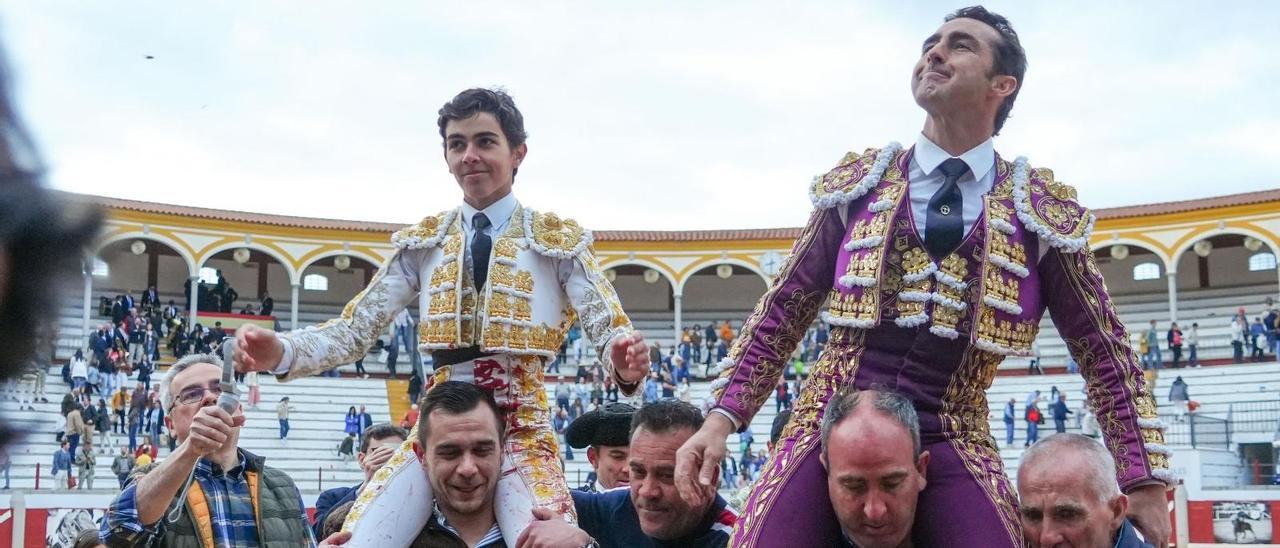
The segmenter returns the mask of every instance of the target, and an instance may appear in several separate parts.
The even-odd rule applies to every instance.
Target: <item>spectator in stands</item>
[[[361,404],[357,414],[360,419],[359,426],[359,430],[357,433],[357,437],[363,437],[365,430],[373,425],[373,420],[371,415],[367,410],[365,406]]]
[[[582,400],[577,398],[575,398],[569,409],[570,421],[575,420],[584,414],[586,410]]]
[[[6,448],[0,445],[0,470],[3,470],[5,478],[5,484],[1,489],[6,490],[10,489],[10,476],[12,464],[12,460]]]
[[[250,302],[245,304],[240,313],[242,315],[256,315],[253,307],[253,303]]]
[[[1006,447],[1013,447],[1016,412],[1015,408],[1016,398],[1010,398],[1004,409],[1003,420],[1006,430]]]
[[[234,304],[238,297],[238,292],[228,284],[225,288],[225,290],[221,296],[221,312],[226,313],[231,313],[234,308]]]
[[[353,486],[332,488],[320,494],[315,503],[315,518],[312,527],[318,536],[329,512],[344,503],[354,501],[364,483],[370,481],[374,473],[390,459],[396,448],[408,438],[408,431],[388,423],[379,423],[368,428],[360,439],[356,459],[364,474],[364,478],[362,482]]]
[[[919,494],[926,486],[925,477],[930,455],[921,449],[919,420],[912,403],[900,394],[890,391],[845,389],[837,393],[828,404],[821,428],[822,451],[819,458],[827,472],[827,485],[831,501],[844,536],[856,546],[892,547],[910,545],[910,535]]]
[[[675,398],[675,389],[676,387],[673,381],[672,372],[669,370],[664,369],[661,375],[661,393],[663,398]]]
[[[1171,367],[1175,368],[1179,367],[1183,344],[1183,336],[1182,332],[1178,326],[1177,322],[1172,322],[1170,328],[1166,334],[1166,341],[1173,357]]]
[[[1159,370],[1162,366],[1162,358],[1160,341],[1156,320],[1150,320],[1148,329],[1143,333],[1146,340],[1147,356],[1147,361],[1151,368]]]
[[[70,442],[65,440],[61,442],[59,449],[55,450],[53,457],[53,465],[51,469],[51,473],[54,477],[54,490],[61,490],[69,488],[68,478],[71,471],[71,466],[73,462],[70,449]]]
[[[158,307],[160,303],[156,287],[153,285],[144,290],[140,299],[140,305],[144,311],[151,308]]]
[[[1168,400],[1174,404],[1178,411],[1177,418],[1178,421],[1183,421],[1188,411],[1189,395],[1188,386],[1181,376],[1178,376],[1171,385]]]
[[[658,369],[663,359],[663,355],[661,349],[661,345],[659,342],[655,341],[649,350],[651,366],[654,370]]]
[[[724,320],[720,327],[718,335],[722,343],[729,346],[733,341],[733,332],[729,320]]]
[[[260,298],[260,314],[264,316],[271,316],[274,309],[274,300],[270,297],[269,292],[264,290]]]
[[[99,441],[98,446],[105,451],[110,449],[113,445],[113,441],[110,435],[112,429],[111,426],[113,422],[112,412],[108,407],[104,399],[99,398],[97,407],[93,407],[94,429],[99,435]]]
[[[791,393],[789,389],[789,386],[785,378],[780,377],[779,380],[778,385],[775,390],[775,412],[779,413],[784,409],[791,409]]]
[[[659,385],[660,385],[657,372],[652,372],[647,378],[644,385],[643,396],[643,402],[647,404],[658,400],[659,394]]]
[[[489,392],[469,383],[446,381],[436,385],[423,397],[423,425],[418,431],[418,442],[423,450],[424,467],[435,503],[433,512],[411,546],[468,546],[478,548],[492,548],[506,546],[496,518],[495,502],[499,479],[502,475],[502,444],[506,429],[504,416]],[[350,537],[349,533],[338,533],[325,539],[321,547],[343,545]]]
[[[704,343],[706,346],[706,366],[708,369],[712,366],[714,350],[718,343],[719,339],[714,322],[710,322],[705,328],[704,333]]]
[[[93,482],[95,473],[96,459],[92,446],[92,438],[86,438],[82,449],[78,455],[74,457],[74,462],[78,468],[79,478],[77,485],[77,489],[93,489]]]
[[[1249,341],[1251,349],[1251,358],[1255,361],[1261,361],[1264,357],[1264,350],[1266,330],[1261,317],[1255,317],[1254,323],[1250,326],[1249,337]],[[1260,339],[1263,344],[1259,344]]]
[[[1066,425],[1067,416],[1074,414],[1069,408],[1066,402],[1066,394],[1060,392],[1057,399],[1052,406],[1052,412],[1056,433],[1062,433],[1066,431]]]
[[[258,376],[258,372],[254,371],[250,371],[245,374],[245,384],[248,389],[247,403],[250,409],[256,409],[261,400],[261,396]]]
[[[1193,367],[1199,367],[1197,354],[1198,338],[1198,323],[1193,322],[1188,333],[1184,339],[1184,342],[1188,349],[1188,366]]]
[[[676,400],[661,400],[643,407],[633,416],[630,435],[630,487],[599,493],[572,491],[581,531],[576,531],[563,520],[553,519],[549,513],[539,515],[522,536],[522,544],[590,546],[593,538],[600,546],[677,546],[694,548],[725,546],[738,515],[717,492],[717,477],[700,493],[703,499],[694,504],[688,503],[678,494],[671,479],[674,470],[676,450],[699,429],[703,421],[702,413],[695,406]],[[583,531],[591,537],[573,536]]]
[[[134,458],[129,453],[127,448],[121,446],[119,454],[114,457],[111,467],[111,471],[117,476],[119,483],[119,488],[123,489],[129,474],[132,470],[134,466]]]
[[[699,324],[695,324],[689,332],[689,336],[692,355],[691,363],[701,363],[704,348],[704,337],[702,328]]]
[[[612,402],[616,402],[619,401],[619,389],[617,385],[613,380],[611,376],[604,376],[604,381],[603,385],[605,393],[605,400]]]
[[[413,371],[408,382],[407,393],[410,402],[419,402],[422,390],[423,381],[418,371]]]
[[[677,398],[689,404],[692,396],[691,391],[690,379],[688,377],[684,377],[677,386],[676,393]]]
[[[567,410],[569,406],[572,393],[571,390],[564,381],[564,377],[560,377],[556,385],[555,392],[556,403],[558,408]]]
[[[553,429],[564,444],[565,448],[564,460],[569,461],[573,460],[572,446],[566,441],[567,429],[572,421],[568,413],[568,410],[564,408],[559,408],[553,417],[552,422]]]
[[[1280,315],[1274,308],[1269,306],[1265,312],[1263,319],[1264,334],[1266,341],[1266,350],[1272,352],[1276,355],[1278,360],[1280,360]]]
[[[361,418],[357,412],[355,406],[351,406],[344,418],[344,432],[351,436],[358,436],[361,429]]]
[[[286,440],[290,428],[289,421],[289,412],[297,409],[289,405],[289,396],[284,396],[280,401],[276,408],[279,424],[279,439],[283,441]]]
[[[624,403],[612,403],[586,414],[569,424],[564,433],[566,445],[572,448],[587,449],[587,456],[593,471],[587,483],[575,489],[586,492],[603,492],[617,487],[629,485],[629,468],[628,462],[630,438],[628,434],[631,422],[636,410],[632,405]]]
[[[354,448],[356,437],[354,433],[347,433],[337,447],[337,453],[343,462],[350,462],[353,457]]]
[[[411,430],[417,423],[420,417],[419,405],[416,403],[410,404],[410,409],[406,411],[400,423],[400,427],[407,430]]]
[[[1024,418],[1027,424],[1027,439],[1024,443],[1024,447],[1030,446],[1038,440],[1038,427],[1043,421],[1043,416],[1037,405],[1042,399],[1040,390],[1034,390],[1028,397],[1025,406],[1025,411]]]
[[[128,330],[128,357],[130,364],[137,364],[141,359],[143,355],[143,344],[145,336],[145,330],[141,325],[141,319],[137,317],[137,313],[136,309],[130,309],[131,316],[126,319]]]
[[[1023,453],[1017,476],[1021,520],[1025,537],[1030,547],[1079,546],[1142,548],[1151,546],[1139,540],[1135,527],[1126,517],[1129,504],[1128,497],[1121,493],[1115,480],[1116,474],[1114,461],[1106,448],[1093,439],[1078,434],[1056,434]]]
[[[222,369],[219,358],[209,355],[191,355],[175,363],[160,382],[162,393],[161,400],[180,444],[173,454],[144,476],[131,483],[114,499],[102,521],[100,533],[108,545],[138,545],[193,546],[211,541],[214,546],[239,545],[238,539],[253,539],[263,546],[311,546],[315,541],[306,520],[306,510],[298,490],[287,473],[264,465],[265,459],[238,448],[239,434],[246,418],[238,407],[231,414],[217,405]],[[178,505],[177,515],[169,511],[174,501],[188,497],[187,489],[209,503],[203,506]]]
[[[1243,363],[1244,359],[1244,343],[1246,334],[1248,330],[1248,324],[1243,312],[1240,312],[1232,318],[1230,326],[1231,332],[1231,342],[1233,350],[1233,359],[1234,363]]]
[[[77,349],[73,357],[70,362],[72,385],[73,389],[83,389],[87,382],[88,370],[88,363],[80,349]]]
[[[158,401],[150,401],[146,410],[146,430],[149,434],[149,440],[154,444],[158,444],[160,440],[161,429],[164,417],[163,407]],[[156,456],[153,452],[153,458]]]
[[[69,444],[69,455],[74,459],[77,453],[76,451],[85,429],[85,426],[79,404],[75,403],[66,416],[66,420],[65,435]]]
[[[134,451],[135,458],[140,456],[147,455],[152,461],[158,457],[158,447],[153,442],[152,438],[148,435],[144,435],[141,439],[141,442]]]
[[[137,376],[137,381],[143,384],[143,385],[147,390],[151,390],[151,376],[154,370],[153,363],[150,356],[145,356],[136,364]]]

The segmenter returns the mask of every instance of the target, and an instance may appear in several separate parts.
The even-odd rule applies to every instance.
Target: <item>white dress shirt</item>
[[[916,143],[912,160],[909,167],[909,194],[915,227],[923,241],[926,233],[928,203],[945,182],[945,176],[939,168],[941,163],[953,157],[921,133]],[[983,211],[983,196],[993,187],[996,170],[994,169],[995,155],[993,140],[989,139],[959,156],[970,169],[958,179],[958,185],[961,191],[963,204],[961,213],[965,237]]]

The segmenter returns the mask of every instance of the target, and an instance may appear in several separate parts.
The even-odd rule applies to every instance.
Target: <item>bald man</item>
[[[1069,546],[1079,548],[1147,548],[1151,546],[1140,539],[1132,523],[1125,517],[1129,506],[1128,497],[1119,491],[1113,459],[1107,449],[1094,439],[1074,433],[1054,434],[1040,441],[1025,452],[1017,474],[1021,520],[1027,543],[1031,548]]]
[[[858,390],[850,387],[839,391],[829,402],[820,430],[822,448],[819,458],[827,473],[828,493],[847,545],[863,548],[912,548],[916,510],[920,494],[927,484],[926,477],[930,454],[921,447],[919,418],[912,402],[900,393],[880,387],[870,390]]]

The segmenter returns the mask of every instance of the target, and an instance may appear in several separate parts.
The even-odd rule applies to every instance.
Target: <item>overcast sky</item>
[[[0,32],[16,76],[17,98],[47,161],[51,185],[71,191],[178,204],[329,218],[406,222],[457,204],[462,198],[442,159],[435,118],[440,105],[466,86],[507,87],[526,117],[530,152],[515,185],[524,204],[559,211],[597,229],[694,229],[799,226],[810,210],[805,186],[849,150],[915,140],[924,117],[909,94],[909,74],[922,42],[958,4],[931,2],[758,2],[541,2],[115,1],[111,2],[0,0]],[[1030,70],[1012,115],[995,146],[1009,159],[1022,154],[1077,187],[1086,206],[1106,207],[1280,188],[1280,56],[1276,55],[1280,2],[988,2],[986,4],[1010,18],[1028,53]]]

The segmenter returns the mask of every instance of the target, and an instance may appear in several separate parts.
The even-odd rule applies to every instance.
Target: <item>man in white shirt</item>
[[[572,220],[521,206],[512,192],[513,180],[527,152],[522,115],[506,92],[484,89],[465,90],[442,107],[438,121],[445,159],[464,196],[461,206],[432,216],[391,236],[396,252],[338,318],[317,326],[280,335],[248,325],[237,332],[237,362],[240,367],[273,373],[285,380],[316,374],[360,358],[415,296],[420,299],[419,347],[431,351],[435,371],[424,378],[424,390],[447,380],[470,382],[491,392],[507,415],[497,518],[509,546],[531,521],[536,506],[573,521],[573,503],[558,464],[557,446],[541,378],[546,363],[556,357],[573,314],[595,347],[605,371],[629,394],[648,370],[648,347],[623,311],[616,294],[594,258],[591,233]],[[355,542],[406,545],[426,522],[431,497],[415,495],[432,489],[416,471],[420,457],[408,447],[402,447],[386,480],[367,482],[363,490],[378,493],[369,503],[356,506]],[[362,536],[362,523],[398,523],[393,537]],[[410,487],[415,494],[410,502],[402,499]]]
[[[729,434],[746,428],[770,394],[804,331],[820,315],[831,328],[830,338],[798,397],[777,454],[764,469],[736,525],[735,546],[836,545],[841,534],[826,491],[817,430],[833,394],[849,385],[863,391],[880,385],[905,394],[920,414],[922,445],[932,456],[912,533],[916,544],[926,546],[1021,546],[1022,538],[1016,498],[989,430],[986,389],[1006,356],[1029,357],[1045,310],[1077,359],[1089,385],[1104,393],[1094,398],[1107,446],[1115,450],[1120,485],[1132,500],[1129,513],[1148,538],[1163,543],[1169,531],[1165,489],[1173,478],[1151,389],[1142,376],[1087,244],[1095,217],[1076,201],[1075,190],[1022,158],[1009,161],[996,154],[993,141],[1008,117],[1028,66],[1018,36],[1007,19],[977,6],[958,10],[924,40],[911,75],[912,93],[927,116],[913,147],[889,146],[846,154],[835,168],[815,179],[808,192],[815,207],[790,256],[744,326],[712,387],[713,409],[700,431],[679,450],[674,482],[691,501],[713,480]]]

